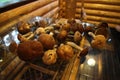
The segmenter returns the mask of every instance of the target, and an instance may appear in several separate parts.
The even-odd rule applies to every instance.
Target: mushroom
[[[77,56],[79,57],[86,56],[88,52],[88,48],[83,48],[79,46],[73,42],[67,42],[66,44],[70,45],[71,46],[80,51],[79,55]]]
[[[17,37],[20,42],[24,42],[28,40],[27,38],[26,38],[20,34],[19,33]]]
[[[69,45],[65,44],[62,44],[58,47],[57,52],[58,55],[61,59],[65,60],[69,60],[73,57],[74,53],[74,52],[73,48]]]
[[[49,26],[44,28],[42,27],[40,27],[36,29],[35,34],[39,35],[40,34],[49,32],[55,29],[53,28],[55,27]]]
[[[79,44],[82,39],[82,34],[78,31],[76,31],[74,35],[74,42],[78,44]]]
[[[95,34],[91,32],[87,33],[94,38],[93,39],[91,43],[91,46],[94,48],[100,49],[104,49],[106,44],[106,39],[104,35],[95,35]]]
[[[42,58],[43,62],[48,65],[54,64],[57,60],[57,56],[56,49],[52,49],[54,50],[49,50],[45,51],[44,56]]]
[[[61,30],[57,35],[57,39],[61,41],[66,39],[67,35],[68,34],[66,30]]]
[[[46,49],[53,49],[53,48],[55,44],[55,40],[53,36],[48,34],[41,34],[38,38],[37,40],[41,42],[45,50]]]
[[[21,36],[26,37],[27,37],[31,35],[32,33],[33,35],[33,32],[29,32],[27,33]]]
[[[18,39],[21,43],[22,42],[29,40],[33,38],[35,34],[32,32],[30,32],[24,35],[18,34]]]
[[[9,51],[13,53],[16,53],[18,45],[15,41],[12,41],[9,46]]]
[[[65,23],[67,24],[62,25],[62,29],[67,30],[65,31],[70,31],[70,29],[71,25],[69,23]]]
[[[30,30],[31,26],[27,23],[22,21],[19,23],[18,22],[18,27],[17,28],[19,33],[21,34],[25,34],[31,31]]]
[[[43,48],[42,44],[38,41],[33,40],[29,40],[24,42],[23,42],[18,45],[17,52],[18,57],[22,60],[29,61],[36,60],[37,58],[42,56],[43,54]]]

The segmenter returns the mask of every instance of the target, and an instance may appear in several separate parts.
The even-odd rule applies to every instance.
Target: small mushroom
[[[53,28],[55,27],[49,26],[44,28],[42,27],[40,27],[36,29],[35,34],[39,35],[40,34],[49,32],[55,29]]]
[[[54,50],[48,50],[45,52],[43,57],[42,58],[43,62],[48,65],[50,65],[56,63],[57,59],[57,56],[56,49],[52,49]]]
[[[79,44],[82,39],[82,34],[78,31],[76,31],[74,35],[74,42],[77,44]]]
[[[20,42],[24,42],[29,40],[33,38],[35,34],[32,32],[30,32],[24,35],[18,34],[18,39]]]
[[[69,45],[65,44],[62,44],[58,47],[57,52],[58,55],[61,59],[65,60],[69,60],[73,57],[74,53],[74,52],[73,48]]]
[[[100,49],[104,49],[106,45],[106,37],[105,39],[104,35],[95,35],[95,34],[91,32],[87,33],[94,38],[93,39],[91,43],[91,46],[94,48]]]
[[[62,30],[58,33],[57,38],[59,40],[65,40],[66,39],[68,34],[66,30]]]
[[[80,51],[80,52],[78,56],[79,57],[86,56],[88,52],[88,48],[83,48],[79,46],[73,42],[67,42],[67,44],[71,46]]]

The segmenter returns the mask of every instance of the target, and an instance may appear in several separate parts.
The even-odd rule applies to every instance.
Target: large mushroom
[[[46,49],[53,49],[55,44],[55,40],[53,36],[49,34],[41,34],[38,38],[38,42],[39,40],[42,44],[45,50]]]
[[[87,33],[94,38],[93,39],[91,43],[91,45],[93,48],[100,49],[104,49],[106,45],[106,39],[104,35],[95,35],[95,34],[91,32]]]
[[[54,50],[49,50],[45,51],[43,58],[42,56],[43,63],[44,63],[48,65],[54,64],[57,60],[57,56],[56,49],[52,49]]]
[[[69,45],[74,48],[80,51],[79,55],[78,56],[78,57],[82,57],[87,55],[88,53],[88,48],[86,47],[87,48],[83,48],[79,46],[73,42],[67,42],[67,45]]]
[[[58,47],[57,52],[58,56],[62,59],[64,60],[68,60],[72,58],[74,54],[74,51],[72,47],[66,44],[62,44]]]
[[[12,41],[9,46],[9,51],[13,53],[16,53],[18,45],[15,41]]]
[[[64,30],[59,31],[59,33],[57,35],[57,39],[61,41],[66,39],[67,38],[67,34],[68,34],[66,30],[62,29]]]
[[[25,34],[31,31],[30,30],[31,26],[27,23],[22,21],[19,23],[18,22],[18,27],[17,28],[19,33],[21,34]]]
[[[82,34],[78,31],[76,31],[74,35],[74,42],[78,44],[79,44],[82,39]]]
[[[17,53],[20,59],[26,61],[33,61],[34,60],[38,57],[43,55],[43,48],[42,44],[38,41],[29,40],[24,42],[23,42],[19,44],[17,49]]]

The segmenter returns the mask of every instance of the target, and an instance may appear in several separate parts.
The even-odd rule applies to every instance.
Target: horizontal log
[[[92,24],[97,25],[101,22],[100,21],[88,20],[83,20],[83,22],[87,22]],[[109,27],[114,28],[116,26],[118,26],[118,24],[107,23],[109,24]],[[76,19],[80,19],[80,17],[76,16]]]
[[[0,23],[1,23],[14,17],[22,15],[30,12],[43,6],[49,3],[53,2],[53,0],[39,0],[34,2],[33,2],[20,7],[10,10],[6,12],[0,14]]]
[[[87,15],[91,15],[103,17],[115,18],[120,19],[120,14],[119,16],[120,13],[116,12],[106,11],[97,10],[85,9],[85,11]],[[78,9],[77,7],[76,12],[77,13],[79,13],[77,14],[81,13],[81,9]]]
[[[84,3],[97,3],[102,4],[115,5],[120,5],[120,1],[118,0],[84,0]],[[81,2],[81,0],[76,0],[79,2]]]
[[[107,11],[120,12],[120,6],[116,5],[109,5],[101,4],[97,4],[85,3],[84,6],[85,9],[89,9],[102,10]],[[77,6],[78,8],[81,7],[81,4],[78,4]]]
[[[81,2],[77,2],[76,4],[76,8],[78,8],[82,7],[82,6]]]
[[[100,23],[100,22],[87,20],[86,22],[91,23],[97,25]],[[108,23],[108,26],[111,28],[115,28],[115,26],[119,25],[117,24],[112,24]]]
[[[87,19],[82,21],[87,21],[91,22],[89,21],[95,22],[99,22],[104,21],[110,24],[112,28],[113,27],[117,25],[120,25],[119,21],[120,22],[120,20],[119,19],[115,19],[103,18],[95,16],[88,16],[85,18]],[[76,16],[76,19],[80,19],[80,15],[78,14],[74,15]],[[117,23],[114,21],[118,21]]]
[[[0,33],[2,33],[13,26],[14,25],[20,21],[24,21],[30,18],[37,16],[41,16],[50,11],[58,6],[58,1],[54,1],[56,2],[53,2],[47,5],[32,12],[28,14],[24,15],[19,18],[18,18],[6,23],[3,24],[5,25],[1,25]]]
[[[81,14],[75,14],[75,16],[77,19],[81,17]]]
[[[52,10],[44,15],[43,16],[43,17],[47,17],[51,18],[52,17],[58,13],[59,9],[57,6],[56,8]]]
[[[105,21],[109,23],[118,24],[120,24],[120,19],[108,18],[96,16],[88,15],[86,16],[87,20],[102,21]]]

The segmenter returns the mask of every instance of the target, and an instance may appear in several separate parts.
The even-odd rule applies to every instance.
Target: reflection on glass
[[[7,35],[3,37],[3,41],[4,41],[6,46],[9,46],[11,41],[9,40],[11,40],[9,34],[7,34]]]
[[[88,59],[87,64],[90,66],[95,66],[96,62],[93,58],[89,58],[91,59]]]
[[[11,33],[12,40],[16,42],[18,45],[19,42],[18,37],[17,39],[18,31],[17,30],[13,30]]]
[[[18,31],[16,30],[14,30],[12,31],[3,37],[3,40],[6,46],[9,46],[12,41],[15,41],[18,45],[19,41],[17,37],[18,33]]]
[[[6,48],[3,41],[1,37],[0,38],[0,62],[4,62],[3,61],[6,56]]]

